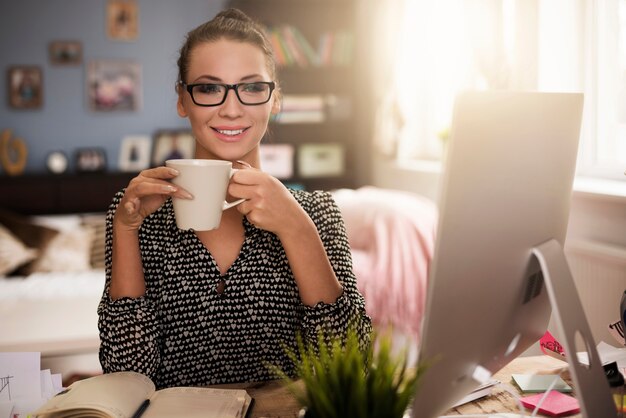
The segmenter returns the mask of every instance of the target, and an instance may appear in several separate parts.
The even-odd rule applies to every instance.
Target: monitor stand
[[[613,401],[601,361],[597,352],[596,346],[562,248],[558,241],[552,239],[534,248],[532,252],[540,264],[552,308],[556,321],[562,332],[563,343],[581,413],[583,418],[610,418],[617,417],[617,411]],[[576,354],[576,348],[575,339],[577,335],[584,341],[586,350],[589,355],[589,366],[579,363]],[[458,415],[439,418],[514,418],[531,416],[508,413],[481,415]]]
[[[562,247],[557,240],[552,239],[534,248],[533,253],[540,264],[556,321],[561,330],[564,349],[580,407],[582,418],[617,417],[617,410],[613,401],[603,367],[572,276]],[[576,347],[575,340],[578,335],[584,342],[585,348],[589,356],[589,366],[579,363],[576,354]]]

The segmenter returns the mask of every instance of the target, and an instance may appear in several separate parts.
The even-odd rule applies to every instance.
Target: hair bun
[[[229,8],[217,14],[214,18],[230,19],[237,20],[245,22],[252,22],[253,20],[246,14],[242,11],[236,8]]]

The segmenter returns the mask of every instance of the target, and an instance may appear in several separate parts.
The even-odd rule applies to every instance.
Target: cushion
[[[92,268],[100,269],[105,267],[105,246],[106,224],[106,216],[105,212],[100,214],[90,214],[82,216],[82,225],[93,230],[93,239],[91,245],[91,253],[90,255]]]
[[[92,230],[84,227],[80,227],[69,231],[62,231],[51,240],[37,259],[31,265],[30,272],[69,272],[86,271],[91,269],[91,261],[90,257],[93,234]]]
[[[4,210],[0,210],[0,223],[6,228],[20,241],[27,247],[37,251],[36,253],[41,254],[48,244],[59,232],[52,228],[34,223],[30,218]],[[22,265],[13,274],[22,275],[30,275],[32,260]]]
[[[38,253],[37,258],[19,268],[15,273],[19,275],[27,275],[38,272],[72,272],[85,271],[91,269],[91,253],[94,230],[90,227],[83,226],[81,216],[77,215],[60,215],[34,216],[28,217],[5,211],[0,211],[0,221],[28,247],[36,249]]]
[[[29,248],[4,226],[0,224],[0,275],[3,276],[12,272],[21,266],[35,259],[37,255],[37,250]]]

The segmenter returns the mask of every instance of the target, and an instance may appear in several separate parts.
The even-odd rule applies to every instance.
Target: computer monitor
[[[427,300],[418,359],[428,365],[413,402],[413,418],[437,418],[480,384],[473,376],[479,365],[494,374],[537,341],[546,332],[552,309],[565,334],[564,346],[567,353],[583,414],[591,418],[615,416],[615,410],[590,331],[563,254],[577,153],[583,103],[582,93],[494,92],[467,92],[459,95],[456,101],[442,182],[439,222],[434,256],[430,271]],[[572,360],[577,332],[588,346],[592,364],[588,370]]]

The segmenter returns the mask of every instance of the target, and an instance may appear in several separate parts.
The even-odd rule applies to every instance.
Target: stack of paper
[[[41,370],[40,352],[1,352],[0,357],[0,418],[25,418],[28,414],[41,406],[49,399],[62,390],[62,379],[60,374],[52,374],[50,370]]]
[[[456,407],[466,403],[471,402],[477,399],[490,395],[492,391],[495,386],[501,383],[500,381],[496,380],[490,380],[490,381],[480,386],[453,405],[452,407]]]

